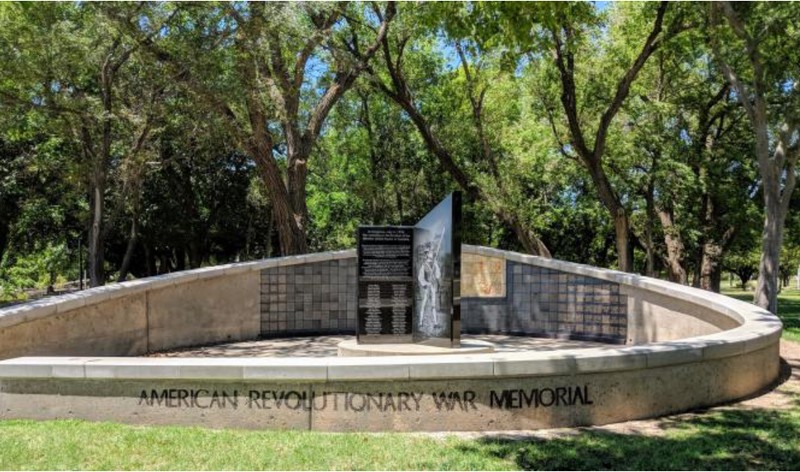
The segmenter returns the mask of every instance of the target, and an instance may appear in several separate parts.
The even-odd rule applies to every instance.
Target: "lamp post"
[[[80,234],[78,237],[78,244],[79,266],[79,290],[83,290],[83,265],[82,242],[82,238]]]

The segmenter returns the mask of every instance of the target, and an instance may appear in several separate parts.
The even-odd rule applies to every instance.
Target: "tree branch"
[[[389,2],[386,7],[385,13],[374,41],[359,59],[357,64],[351,67],[349,71],[339,74],[323,95],[311,114],[303,139],[306,144],[313,142],[319,135],[323,123],[332,108],[351,86],[360,73],[367,68],[370,61],[384,41],[388,32],[389,25],[396,13],[396,2]]]
[[[565,51],[565,47],[560,35],[556,29],[551,29],[550,32],[555,44],[554,55],[562,86],[561,101],[565,111],[570,132],[572,144],[579,156],[588,161],[593,156],[585,141],[578,116],[577,109],[577,99],[576,88],[574,80],[574,58],[571,52]]]
[[[343,12],[344,6],[340,1],[339,7],[333,10],[319,25],[315,25],[317,29],[308,40],[301,51],[298,55],[294,67],[294,72],[292,84],[294,89],[299,90],[302,84],[306,64],[314,50],[322,41],[325,37],[325,35],[336,22]]]
[[[669,3],[664,0],[659,6],[653,27],[636,59],[626,73],[620,80],[617,85],[615,94],[609,106],[601,117],[599,126],[596,134],[593,153],[596,156],[601,156],[604,150],[607,133],[613,119],[621,107],[630,90],[631,85],[651,54],[659,47],[660,43],[657,39],[662,30],[664,17]]]
[[[756,111],[754,106],[750,99],[750,92],[745,83],[740,80],[731,67],[724,59],[719,46],[718,37],[716,34],[711,34],[711,44],[713,53],[723,73],[723,75],[735,90],[739,101],[743,106],[752,124],[756,122]],[[721,2],[712,2],[710,8],[710,16],[712,24],[716,26],[720,25],[719,16]]]

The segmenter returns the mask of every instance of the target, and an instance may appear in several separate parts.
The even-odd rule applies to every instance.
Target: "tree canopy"
[[[80,253],[85,252],[90,285],[224,262],[353,247],[358,224],[406,224],[415,221],[451,190],[466,194],[464,241],[646,274],[718,291],[724,269],[748,278],[758,274],[757,303],[773,310],[777,291],[799,265],[795,186],[799,128],[798,95],[800,5],[793,3],[712,3],[464,2],[415,4],[386,2],[293,3],[71,3],[0,3],[0,288],[3,298],[17,297],[23,289],[78,278]]]

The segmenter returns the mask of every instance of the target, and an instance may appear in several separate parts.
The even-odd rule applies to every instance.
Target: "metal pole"
[[[79,290],[83,290],[83,266],[82,243],[82,239],[80,234],[78,240],[79,265]]]

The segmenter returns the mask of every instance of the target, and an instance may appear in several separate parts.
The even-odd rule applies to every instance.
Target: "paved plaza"
[[[152,357],[333,357],[337,356],[337,346],[340,342],[354,339],[356,336],[335,336],[294,337],[256,340],[172,350],[151,354]],[[463,335],[462,341],[479,340],[495,344],[495,352],[547,351],[608,346],[607,344],[563,339],[539,338],[520,336],[498,335]]]

